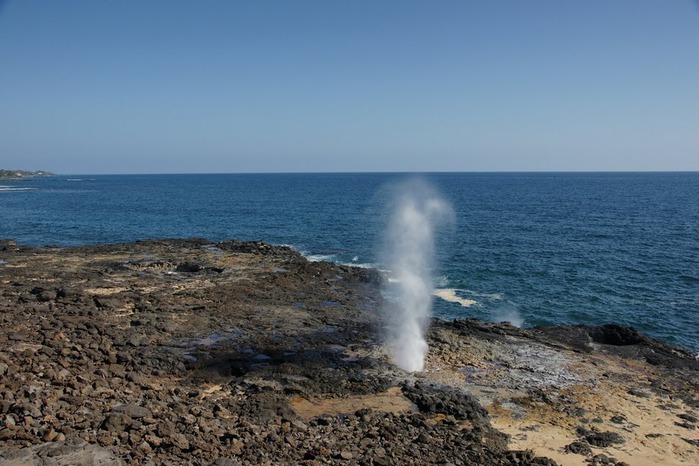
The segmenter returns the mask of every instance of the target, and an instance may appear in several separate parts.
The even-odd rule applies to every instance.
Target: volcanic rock
[[[380,285],[386,277],[378,271],[310,261],[291,248],[256,242],[191,240],[155,240],[71,248],[29,248],[4,240],[0,245],[0,464],[191,464],[248,465],[271,464],[433,464],[552,465],[584,454],[595,464],[634,463],[633,453],[661,464],[686,464],[697,457],[698,363],[691,353],[651,339],[633,329],[616,326],[572,326],[529,329],[469,319],[450,322],[434,320],[427,336],[430,345],[425,372],[411,375],[393,367],[383,346]],[[641,411],[660,421],[647,427]]]

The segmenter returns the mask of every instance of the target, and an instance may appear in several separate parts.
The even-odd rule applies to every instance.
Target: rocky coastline
[[[36,171],[18,170],[14,170],[0,169],[0,181],[6,182],[7,181],[28,181],[38,177],[50,176],[54,176],[54,174],[46,171]]]
[[[381,275],[376,271],[308,260],[289,248],[253,242],[187,239],[62,248],[31,248],[3,239],[0,246],[0,465],[127,464],[203,465],[326,464],[391,465],[696,465],[699,454],[699,362],[693,354],[620,326],[577,326],[525,329],[474,320],[434,321],[429,336],[430,349],[425,372],[411,374],[395,369],[387,358],[380,339]]]

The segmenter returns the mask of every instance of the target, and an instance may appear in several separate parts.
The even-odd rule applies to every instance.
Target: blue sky
[[[213,172],[699,170],[699,7],[689,0],[544,1],[406,1],[154,1],[21,1],[0,2],[0,168],[41,169],[64,173],[160,173]]]

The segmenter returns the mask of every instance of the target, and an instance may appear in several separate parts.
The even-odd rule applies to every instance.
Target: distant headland
[[[36,177],[45,176],[52,176],[55,174],[50,172],[41,170],[37,171],[19,170],[14,170],[0,169],[0,181],[17,181],[28,180]]]

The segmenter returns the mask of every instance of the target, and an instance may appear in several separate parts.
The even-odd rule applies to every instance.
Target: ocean
[[[508,320],[520,326],[615,323],[634,327],[647,334],[699,353],[699,173],[437,173],[420,175],[452,206],[455,218],[436,235],[434,314],[445,319],[474,317],[492,321]],[[11,238],[22,244],[67,246],[131,241],[148,238],[201,237],[216,241],[230,239],[255,240],[290,245],[312,260],[326,260],[366,267],[386,267],[381,262],[382,233],[387,221],[390,186],[415,174],[256,174],[55,176],[20,182],[0,182],[0,238]]]

